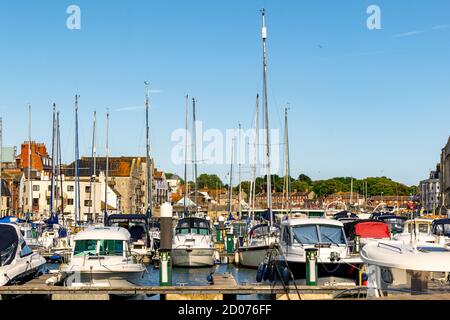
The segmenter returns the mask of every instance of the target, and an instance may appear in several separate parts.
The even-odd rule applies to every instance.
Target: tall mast
[[[198,211],[197,196],[197,161],[196,134],[196,126],[195,101],[196,103],[195,98],[192,98],[193,108],[193,154],[194,174],[194,200],[196,207],[195,212],[197,213]]]
[[[267,78],[267,60],[266,47],[267,29],[265,25],[265,9],[262,9],[262,33],[263,55],[263,100],[265,116],[265,122],[266,144],[266,153],[267,175],[266,177],[267,181],[267,205],[269,213],[270,219],[270,225],[273,226],[272,207],[271,173],[270,160],[270,150],[269,127],[268,109]]]
[[[239,122],[238,146],[238,172],[239,190],[239,197],[238,195],[239,203],[239,217],[243,216],[242,215],[242,209],[241,202],[242,198],[241,193],[242,189],[241,182],[241,125]]]
[[[234,147],[235,139],[234,137],[232,141],[231,160],[230,170],[229,189],[229,206],[228,210],[230,214],[232,211],[232,189],[233,191],[232,184],[233,169],[234,151]]]
[[[253,160],[254,162],[253,168],[252,191],[250,195],[252,198],[251,204],[252,216],[252,220],[254,220],[255,198],[256,200],[256,189],[257,167],[258,153],[259,147],[258,149],[259,135],[259,94],[257,94],[256,97],[256,102],[255,123],[255,139]]]
[[[57,154],[58,160],[58,173],[60,180],[60,191],[61,207],[61,211],[63,222],[63,226],[64,224],[64,197],[63,188],[62,167],[62,158],[60,133],[60,129],[59,110],[57,113],[57,134],[58,156]]]
[[[185,110],[185,154],[184,175],[184,210],[183,214],[185,215],[187,212],[187,203],[186,205],[187,199],[187,194],[188,196],[187,190],[188,186],[187,175],[188,152],[188,99],[189,99],[188,95],[186,95]]]
[[[52,132],[52,159],[51,184],[50,205],[50,215],[53,215],[54,211],[55,186],[55,156],[56,128],[56,105],[57,104],[53,103],[53,111]]]
[[[109,162],[109,115],[109,109],[108,109],[106,117],[106,158],[105,177],[105,187],[104,196],[105,210],[106,215],[108,211],[107,198],[108,180]],[[106,222],[105,220],[104,223]]]
[[[91,212],[91,208],[93,208],[93,214],[95,219],[96,210],[95,206],[96,200],[96,196],[95,192],[96,186],[96,111],[94,111],[93,116],[93,121],[92,142],[92,153],[93,167],[91,172],[90,187],[89,199],[90,205],[88,211],[90,214]]]
[[[148,82],[144,82],[145,84],[145,98],[146,120],[146,184],[147,188],[146,193],[146,213],[150,216],[152,212],[152,169],[150,155],[150,143],[149,120],[149,89]]]
[[[75,189],[75,195],[74,199],[75,211],[75,224],[77,225],[79,224],[80,214],[80,197],[79,174],[79,160],[78,137],[78,101],[79,95],[75,95]]]
[[[292,209],[291,185],[290,176],[290,171],[289,150],[288,128],[288,110],[289,109],[285,108],[285,138],[284,136],[285,142],[284,140],[285,146],[285,176],[284,183],[285,181],[284,187],[286,194],[286,202],[287,200],[286,211],[290,212]]]
[[[29,105],[29,117],[28,138],[28,182],[29,186],[28,191],[28,209],[31,216],[33,213],[33,209],[32,202],[33,204],[32,191],[32,184],[31,169],[32,165],[31,160],[31,105]]]

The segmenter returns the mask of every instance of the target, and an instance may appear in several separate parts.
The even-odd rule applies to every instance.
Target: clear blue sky
[[[64,161],[73,161],[73,96],[80,93],[80,154],[89,156],[91,147],[91,114],[96,109],[99,117],[98,154],[104,155],[106,107],[111,109],[111,127],[110,146],[112,155],[143,155],[145,151],[145,133],[144,110],[136,107],[143,105],[144,95],[143,81],[148,80],[156,91],[151,98],[152,154],[161,170],[182,172],[182,166],[176,166],[169,160],[173,144],[170,139],[171,131],[184,126],[184,95],[188,93],[198,99],[198,116],[207,128],[235,128],[239,120],[247,128],[252,122],[255,95],[262,88],[260,26],[260,7],[267,9],[269,102],[271,127],[282,129],[284,104],[290,103],[290,137],[291,173],[296,177],[301,171],[316,179],[337,176],[388,176],[408,184],[417,184],[438,161],[440,152],[450,133],[450,0],[423,1],[413,0],[383,1],[262,1],[252,0],[214,1],[210,0],[182,1],[62,1],[2,1],[0,5],[0,111],[4,124],[4,145],[19,145],[27,136],[27,104],[32,103],[33,121],[32,138],[49,144],[51,140],[51,104],[56,102],[61,111]],[[71,3],[81,7],[81,30],[68,30],[66,9]],[[381,7],[381,30],[368,30],[366,9],[372,3]],[[200,165],[199,172],[216,172],[223,178],[229,167]]]

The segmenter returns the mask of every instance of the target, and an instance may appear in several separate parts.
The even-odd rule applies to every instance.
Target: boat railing
[[[397,250],[399,253],[403,253],[403,252],[402,248],[400,248],[396,246],[381,242],[379,242],[377,247],[385,246],[386,247]]]

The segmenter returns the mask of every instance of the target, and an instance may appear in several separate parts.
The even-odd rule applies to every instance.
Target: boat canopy
[[[256,225],[250,229],[249,234],[252,237],[254,237],[266,235],[270,233],[270,228],[268,224],[260,224]],[[275,224],[272,226],[278,230],[276,231],[280,231],[281,229],[279,225]]]
[[[22,223],[27,221],[25,220],[11,216],[5,216],[1,218],[0,219],[0,223]]]
[[[80,240],[116,240],[129,241],[130,237],[130,233],[124,228],[118,227],[93,227],[77,233],[74,239],[75,241]]]
[[[343,219],[346,218],[358,218],[358,216],[354,213],[352,213],[346,210],[343,210],[333,215],[333,218],[337,220]]]
[[[355,226],[355,235],[357,235],[361,237],[362,238],[373,238],[377,239],[390,238],[389,226],[386,224],[387,223],[374,221],[375,222],[367,222],[357,223]]]
[[[131,223],[129,222],[138,223],[143,223],[147,224],[148,218],[146,215],[142,214],[112,214],[107,217],[107,225],[110,226],[115,223]]]
[[[0,223],[0,266],[6,265],[10,264],[13,260],[15,256],[18,245],[18,237],[16,228],[13,225]]]
[[[450,219],[446,218],[444,219],[437,219],[433,221],[432,226],[432,233],[438,235],[443,235],[449,237],[450,235]]]

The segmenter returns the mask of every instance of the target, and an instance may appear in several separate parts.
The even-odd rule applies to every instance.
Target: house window
[[[87,193],[91,193],[91,186],[86,186],[85,189],[86,194]]]
[[[33,185],[33,191],[38,191],[41,189],[39,187],[41,186],[38,185]]]
[[[69,205],[73,205],[74,203],[74,199],[72,198],[68,198],[67,201],[68,206]]]
[[[74,186],[72,185],[68,185],[67,187],[67,191],[70,191],[68,192],[73,191],[74,191]]]
[[[92,200],[84,200],[84,206],[87,207],[92,207]]]

